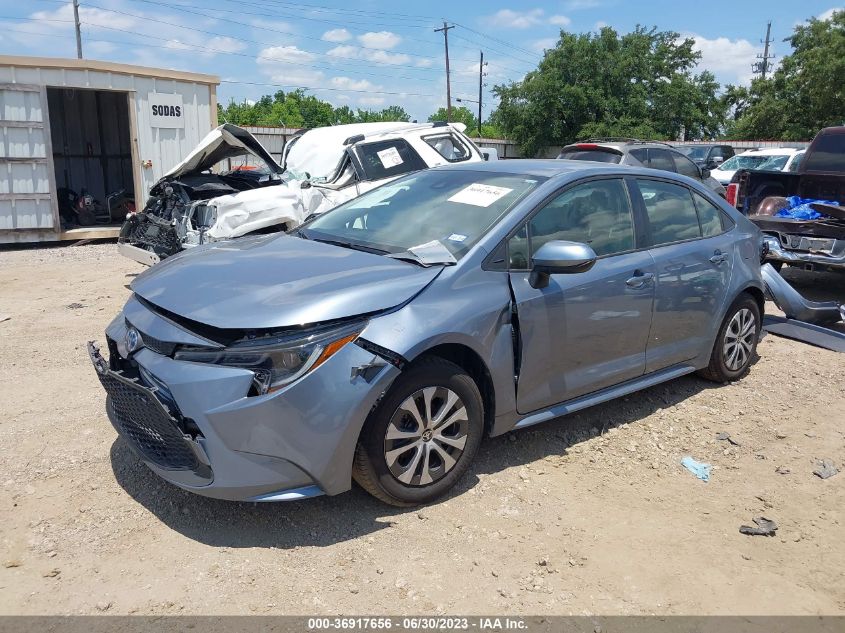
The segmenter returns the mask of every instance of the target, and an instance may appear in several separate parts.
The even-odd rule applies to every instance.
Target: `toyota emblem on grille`
[[[127,332],[125,336],[125,344],[128,352],[130,353],[134,352],[142,346],[142,340],[140,335],[138,331],[134,328],[130,328]]]

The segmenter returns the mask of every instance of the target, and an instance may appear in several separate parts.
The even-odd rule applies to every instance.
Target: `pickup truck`
[[[737,172],[727,190],[727,199],[745,214],[762,230],[768,251],[765,258],[777,268],[785,264],[809,270],[837,270],[845,272],[845,126],[823,128],[810,144],[797,171],[791,172],[760,170],[756,171],[742,170]],[[789,206],[786,199],[791,196],[839,203],[840,207],[828,205],[810,205],[823,216],[813,220],[778,217],[777,212]]]

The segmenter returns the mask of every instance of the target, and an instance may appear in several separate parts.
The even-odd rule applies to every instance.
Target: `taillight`
[[[726,201],[732,206],[736,207],[738,190],[738,183],[732,183],[727,186],[726,193]]]

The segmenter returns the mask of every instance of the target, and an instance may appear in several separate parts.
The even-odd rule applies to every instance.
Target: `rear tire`
[[[716,338],[708,367],[698,372],[703,378],[716,382],[731,382],[739,379],[747,373],[756,351],[761,325],[761,316],[758,304],[750,295],[742,294],[734,302],[728,310]]]
[[[447,492],[466,472],[479,447],[484,431],[484,405],[478,386],[462,368],[444,359],[430,357],[421,359],[400,375],[364,425],[356,450],[353,466],[353,478],[366,491],[388,504],[398,506],[411,506],[430,502]]]

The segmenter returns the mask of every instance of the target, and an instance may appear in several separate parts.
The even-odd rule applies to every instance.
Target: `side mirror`
[[[701,168],[701,176],[702,180],[705,180],[711,177],[711,170],[708,168]]]
[[[529,283],[533,288],[540,289],[548,286],[550,274],[572,274],[585,272],[591,269],[597,259],[597,255],[589,245],[582,243],[567,241],[556,240],[545,243],[532,257]]]

